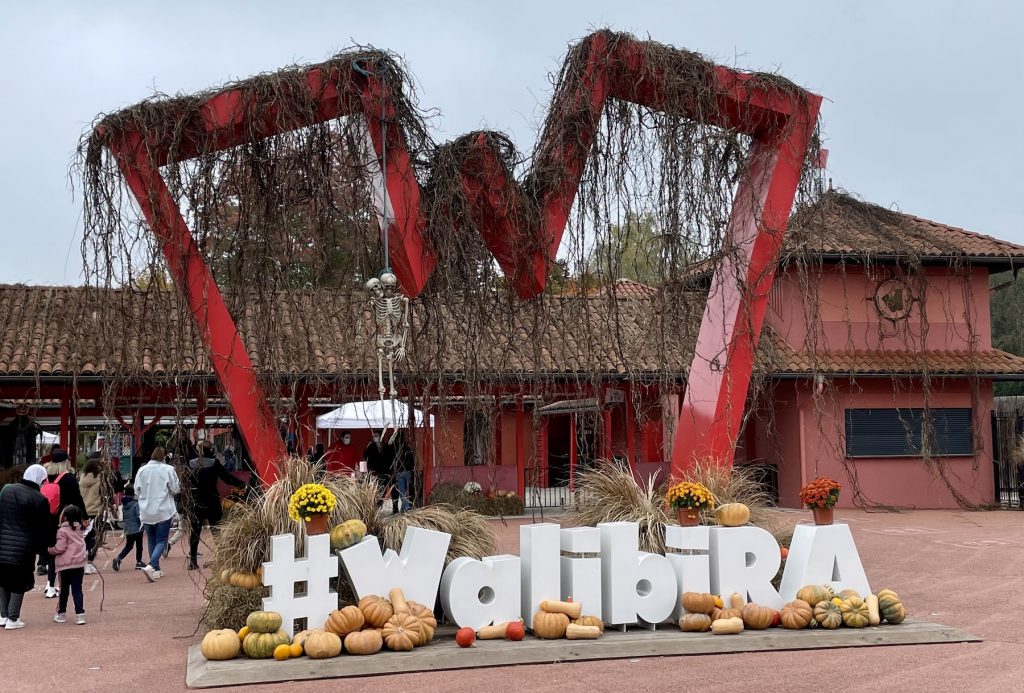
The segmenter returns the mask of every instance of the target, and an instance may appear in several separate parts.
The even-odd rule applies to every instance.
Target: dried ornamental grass
[[[696,461],[693,466],[680,475],[681,480],[701,484],[710,490],[714,496],[717,506],[729,503],[741,503],[747,506],[751,511],[750,525],[763,526],[771,522],[772,514],[768,510],[773,504],[771,497],[754,477],[752,471],[740,465],[723,465],[712,459],[707,458]],[[702,523],[707,524],[716,524],[712,510],[704,510],[702,514]]]
[[[217,580],[209,580],[206,585],[205,594],[208,603],[201,618],[202,623],[212,630],[228,628],[237,630],[246,624],[246,618],[251,612],[262,609],[262,591],[245,589],[235,586],[222,584]]]
[[[479,559],[496,553],[496,536],[488,520],[476,512],[444,505],[437,504],[414,509],[409,512],[389,516],[384,520],[382,533],[380,538],[384,548],[400,551],[406,527],[419,527],[447,533],[452,536],[445,564],[456,558],[464,556]]]

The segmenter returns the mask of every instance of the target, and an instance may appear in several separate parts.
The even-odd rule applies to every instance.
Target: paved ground
[[[1024,512],[978,513],[927,511],[897,514],[840,511],[838,516],[851,523],[872,588],[891,587],[899,592],[913,617],[960,627],[984,639],[982,643],[620,660],[376,677],[357,681],[361,691],[450,691],[513,690],[662,691],[680,687],[682,681],[705,690],[852,691],[1011,691],[1024,689],[1024,531]],[[109,554],[98,561],[102,576],[86,577],[86,607],[90,623],[85,626],[51,623],[55,600],[44,600],[40,591],[27,595],[23,618],[29,625],[24,630],[3,632],[4,691],[95,691],[130,690],[159,681],[163,690],[184,689],[186,648],[199,639],[193,635],[203,604],[201,590],[185,570],[180,544],[164,566],[168,577],[151,585],[137,572],[112,573]],[[355,684],[350,679],[254,687],[272,692],[335,690]],[[499,528],[501,551],[518,552],[518,521]],[[802,519],[806,513],[792,513],[793,520]]]

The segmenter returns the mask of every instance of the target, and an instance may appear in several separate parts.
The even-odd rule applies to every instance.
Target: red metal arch
[[[728,231],[730,245],[741,251],[723,260],[715,275],[703,319],[672,457],[673,472],[680,471],[695,458],[709,456],[731,464],[776,260],[821,100],[817,95],[751,84],[755,77],[718,66],[714,70],[714,90],[719,112],[715,124],[739,130],[754,138],[748,166],[740,183]],[[619,38],[611,45],[609,32],[598,32],[586,38],[588,61],[574,92],[552,107],[534,165],[563,171],[554,184],[532,193],[542,206],[538,228],[527,226],[523,193],[482,132],[471,144],[461,164],[462,182],[473,221],[519,296],[526,299],[543,292],[550,262],[554,261],[607,98],[625,99],[653,109],[665,109],[666,74],[646,68],[644,42]],[[130,132],[109,143],[129,186],[162,247],[175,283],[183,289],[241,430],[264,481],[274,477],[272,462],[285,453],[277,427],[244,345],[210,271],[158,170],[170,157],[169,145],[150,132]],[[378,161],[383,160],[385,133],[380,114],[389,119],[395,110],[386,86],[365,70],[344,70],[335,65],[313,66],[304,76],[320,104],[315,118],[283,128],[271,108],[257,124],[247,120],[256,96],[242,88],[221,92],[208,100],[173,155],[177,161],[246,143],[255,131],[257,139],[351,114],[364,116]],[[419,190],[406,145],[395,127],[387,131],[387,153],[384,177],[388,208],[386,218],[391,263],[405,293],[418,295],[437,264],[425,240]],[[559,138],[571,120],[573,137]],[[742,292],[734,278],[746,279]],[[681,114],[697,118],[696,110]]]

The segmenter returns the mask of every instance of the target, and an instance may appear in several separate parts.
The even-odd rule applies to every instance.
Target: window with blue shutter
[[[970,456],[974,454],[972,419],[972,408],[908,408],[904,409],[888,408],[872,408],[868,409],[846,409],[845,414],[845,428],[846,456],[851,457],[881,457],[922,456],[925,446],[932,457],[951,456]]]

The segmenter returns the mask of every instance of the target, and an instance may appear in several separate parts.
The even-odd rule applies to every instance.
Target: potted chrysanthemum
[[[826,477],[819,477],[801,487],[800,492],[800,499],[811,511],[816,525],[829,525],[833,523],[833,513],[842,487],[837,481]]]
[[[288,509],[290,518],[295,521],[304,523],[308,535],[322,534],[327,532],[329,516],[335,506],[335,496],[324,484],[310,483],[302,486],[291,495]]]
[[[697,526],[700,522],[700,511],[713,509],[715,504],[715,498],[712,492],[703,484],[687,481],[683,481],[671,485],[666,492],[665,501],[670,507],[677,510],[679,526]]]

